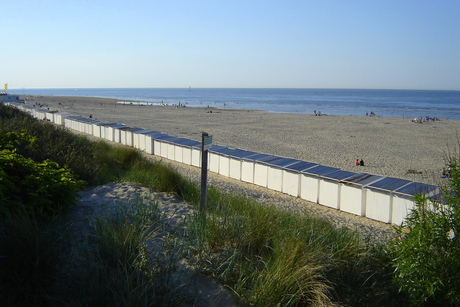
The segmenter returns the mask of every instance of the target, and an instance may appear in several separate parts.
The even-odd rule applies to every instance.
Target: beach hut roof
[[[142,134],[154,136],[152,135],[167,135],[161,132],[157,131],[150,130],[152,131],[144,132]],[[148,128],[147,130],[149,130]]]
[[[385,177],[382,179],[374,182],[367,185],[367,188],[373,190],[377,190],[385,192],[390,192],[398,189],[410,183],[412,181],[407,180],[390,177]]]
[[[144,130],[144,128],[129,128],[130,131],[134,133],[138,133],[140,131]]]
[[[286,166],[283,168],[287,171],[294,172],[300,172],[308,169],[318,165],[319,164],[303,161],[299,161],[292,164]]]
[[[106,126],[111,124],[107,122],[106,122],[99,121],[94,124],[100,126]]]
[[[431,185],[423,183],[416,182],[412,182],[394,191],[393,192],[394,195],[399,197],[408,198],[412,199],[415,195],[419,194],[423,194],[427,196],[432,196],[439,193],[440,189],[438,186]]]
[[[254,158],[254,162],[266,165],[272,165],[275,161],[283,159],[283,158],[278,156],[270,155],[267,154],[267,155]]]
[[[264,162],[264,164],[280,168],[293,164],[300,161],[296,159],[279,157],[279,159],[275,159]]]
[[[217,145],[214,144],[210,147],[212,148],[208,151],[218,154],[226,154],[224,153],[230,150],[229,148],[225,146]]]
[[[302,173],[316,177],[318,177],[322,175],[325,175],[334,171],[340,170],[337,168],[330,167],[326,166],[318,165],[313,167],[312,167],[302,171]]]
[[[229,156],[235,159],[241,159],[245,157],[246,157],[257,154],[254,152],[242,149],[236,149],[228,153]]]
[[[385,177],[383,176],[376,175],[365,173],[356,173],[356,174],[350,177],[343,180],[341,181],[346,185],[362,187],[381,179]]]
[[[117,123],[113,123],[106,126],[112,128],[116,129],[120,129],[128,126],[125,126],[127,125]]]
[[[163,142],[171,144],[177,144],[175,143],[181,140],[181,138],[169,136],[170,135],[165,135],[165,137],[162,137],[161,140]]]
[[[155,131],[152,130],[150,129],[143,128],[142,130],[138,131],[135,132],[138,134],[147,134]]]
[[[185,138],[182,138],[175,143],[183,147],[191,147],[196,146],[202,144],[198,141],[194,140]]]
[[[155,132],[147,134],[149,135],[154,139],[162,140],[170,137],[169,135],[159,132]]]
[[[357,174],[352,172],[341,170],[337,170],[335,171],[329,172],[322,174],[319,175],[321,178],[326,180],[333,181],[338,181],[345,180]]]
[[[269,157],[274,157],[271,155],[259,153],[255,153],[252,155],[250,155],[243,157],[243,160],[248,161],[252,161],[254,162],[259,159]]]
[[[239,159],[255,154],[257,153],[253,152],[252,152],[241,149],[235,148],[230,148],[222,146],[217,145],[213,145],[211,149],[211,151],[216,153],[220,155],[234,158]]]

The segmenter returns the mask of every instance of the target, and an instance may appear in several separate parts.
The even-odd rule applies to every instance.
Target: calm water
[[[312,114],[315,109],[323,114],[338,115],[364,115],[373,111],[378,116],[384,116],[413,118],[418,117],[437,117],[443,119],[453,119],[460,120],[460,91],[389,90],[324,89],[227,89],[205,88],[131,88],[127,89],[121,88],[97,89],[22,89],[10,90],[11,94],[80,96],[114,98],[123,101],[138,100],[151,103],[182,104],[192,107],[201,107],[206,106],[233,109],[252,109],[278,113],[307,113]]]

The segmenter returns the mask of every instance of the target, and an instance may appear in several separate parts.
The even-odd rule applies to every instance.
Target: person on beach
[[[364,162],[362,158],[359,162],[360,167],[361,166],[364,166]]]
[[[356,161],[354,163],[355,166],[359,166],[360,164],[359,160],[357,158]]]

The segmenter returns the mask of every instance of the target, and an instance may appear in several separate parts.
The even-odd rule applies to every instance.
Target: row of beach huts
[[[386,223],[401,225],[407,215],[414,206],[413,196],[422,193],[430,197],[439,195],[440,191],[438,186],[366,173],[355,173],[313,163],[289,158],[217,145],[213,145],[209,151],[208,169],[212,172],[238,180],[264,187],[325,206]],[[47,110],[15,102],[4,102],[22,110],[37,118],[49,121],[67,128],[128,146],[134,147],[147,153],[196,167],[201,167],[201,142],[189,139],[170,136],[164,133],[147,129],[130,127],[119,123],[111,123],[61,112]]]

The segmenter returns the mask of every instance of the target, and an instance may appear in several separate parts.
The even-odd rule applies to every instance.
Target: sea
[[[164,104],[191,107],[212,107],[224,109],[246,109],[277,113],[288,113],[311,114],[315,112],[325,115],[353,115],[364,116],[372,114],[383,117],[428,118],[451,119],[460,120],[460,91],[434,90],[388,90],[366,89],[305,89],[269,88],[190,88],[73,88],[10,89],[9,94],[31,95],[79,96],[111,98],[117,99],[122,103]]]

